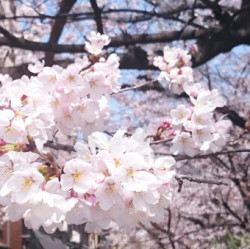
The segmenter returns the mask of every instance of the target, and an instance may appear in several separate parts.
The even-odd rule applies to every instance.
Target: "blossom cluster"
[[[39,73],[35,76],[29,77],[24,76],[20,79],[12,81],[6,79],[2,81],[2,86],[0,90],[0,138],[9,143],[15,143],[20,142],[27,143],[27,135],[32,136],[37,144],[40,148],[55,132],[59,132],[65,135],[70,135],[74,132],[80,131],[86,135],[94,131],[103,129],[104,125],[104,120],[109,116],[108,105],[108,98],[109,94],[118,90],[119,88],[118,78],[120,77],[119,66],[119,57],[115,54],[111,54],[106,60],[101,57],[95,58],[93,62],[86,57],[76,59],[75,63],[71,64],[65,69],[58,66],[44,67],[38,63],[28,68],[33,72]],[[92,43],[88,43],[89,51]],[[107,38],[104,34],[103,40]],[[95,42],[93,47],[96,47]]]
[[[0,104],[0,149],[1,153],[0,162],[0,203],[6,207],[6,212],[10,220],[14,221],[23,218],[27,227],[38,230],[41,225],[48,232],[52,232],[61,226],[64,220],[70,224],[79,224],[86,223],[86,229],[107,228],[113,223],[123,226],[135,225],[139,222],[161,221],[164,216],[164,209],[169,203],[171,196],[170,182],[175,173],[171,168],[175,163],[174,157],[155,158],[143,131],[139,129],[131,136],[127,136],[126,130],[120,130],[109,140],[105,134],[96,131],[104,129],[104,122],[109,115],[108,108],[108,98],[110,94],[119,90],[119,61],[117,55],[111,54],[106,60],[101,55],[101,49],[111,41],[107,36],[91,32],[85,47],[89,57],[78,58],[75,62],[64,69],[58,66],[44,67],[44,62],[37,62],[33,65],[29,65],[29,70],[37,76],[29,77],[25,76],[17,80],[12,80],[6,76],[1,76],[2,86],[0,90],[1,99]],[[54,156],[46,146],[46,141],[54,141],[59,138],[69,136],[74,133],[88,135],[88,143],[77,142],[69,159],[64,161]]]
[[[184,90],[184,85],[193,82],[193,72],[191,67],[190,66],[191,62],[190,64],[191,57],[186,50],[185,50],[178,48],[170,48],[167,46],[164,47],[164,52],[163,56],[159,56],[155,57],[153,62],[154,66],[158,67],[161,71],[159,78],[159,80],[163,82],[165,81],[169,82],[170,89],[176,94],[181,94]]]
[[[5,206],[8,217],[13,221],[23,218],[27,227],[38,230],[41,226],[48,232],[52,232],[61,227],[64,221],[70,224],[86,224],[86,230],[91,231],[100,228],[109,228],[113,223],[122,226],[134,226],[139,223],[162,222],[172,194],[171,182],[176,172],[172,169],[176,160],[170,156],[156,158],[142,129],[137,129],[134,134],[128,134],[125,129],[120,129],[110,138],[100,131],[104,129],[104,122],[109,115],[108,100],[110,94],[119,90],[119,61],[117,55],[112,54],[106,59],[101,56],[101,50],[111,41],[107,36],[91,32],[85,47],[89,55],[79,59],[64,69],[58,66],[45,67],[41,61],[29,66],[29,70],[37,75],[30,77],[24,76],[20,79],[12,81],[9,77],[0,76],[2,84],[0,91],[0,204]],[[193,105],[191,109],[180,105],[170,113],[172,119],[171,123],[164,123],[163,129],[172,129],[173,143],[171,150],[174,154],[186,154],[192,157],[197,152],[197,148],[204,151],[220,149],[225,142],[226,136],[224,129],[228,124],[224,121],[213,122],[212,113],[216,107],[223,106],[224,102],[217,90],[210,91],[202,89],[199,84],[192,84],[192,70],[189,66],[190,56],[184,51],[165,48],[164,59],[159,58],[154,61],[163,71],[162,76],[171,80],[171,88],[177,93],[184,90],[189,96]],[[48,141],[53,142],[62,137],[70,136],[74,134],[86,137],[88,142],[76,142],[68,159],[62,160],[48,150]]]
[[[125,134],[125,130],[119,130],[110,140],[102,133],[95,132],[89,136],[89,148],[85,144],[77,143],[75,147],[78,153],[79,157],[67,162],[61,179],[62,189],[71,191],[71,195],[75,201],[75,205],[71,212],[66,216],[66,221],[71,224],[87,222],[87,228],[93,229],[95,226],[103,228],[108,228],[112,221],[121,226],[135,226],[138,222],[147,223],[151,221],[159,222],[163,220],[164,214],[164,209],[169,203],[171,196],[171,191],[170,182],[175,173],[171,168],[175,163],[174,157],[163,157],[155,159],[152,151],[142,129],[137,129],[135,133],[128,138]]]
[[[216,122],[213,116],[213,112],[215,108],[224,106],[225,102],[216,89],[211,91],[203,89],[200,89],[196,92],[193,91],[190,97],[191,103],[194,104],[190,107],[186,107],[183,105],[178,105],[176,109],[171,110],[170,114],[173,127],[175,131],[175,136],[172,142],[173,144],[170,150],[173,154],[185,154],[192,157],[200,152],[216,152],[221,150],[226,143],[228,136],[228,130],[231,125],[230,121],[221,119]],[[200,88],[199,84],[193,86]]]
[[[175,163],[175,159],[169,156],[155,159],[152,150],[146,141],[142,129],[138,129],[132,136],[127,137],[124,130],[119,130],[110,140],[101,132],[92,133],[88,138],[88,144],[80,142],[75,143],[76,152],[73,159],[66,162],[59,177],[50,173],[51,170],[39,160],[39,155],[32,152],[20,152],[10,151],[1,156],[0,193],[1,204],[5,204],[8,216],[13,221],[23,218],[27,227],[37,229],[42,225],[47,232],[53,232],[65,221],[69,224],[79,224],[86,223],[86,230],[92,231],[98,228],[107,228],[113,223],[123,226],[135,226],[138,222],[147,223],[151,221],[160,222],[164,216],[164,209],[169,203],[171,196],[170,182],[175,173],[171,168]]]
[[[161,72],[159,78],[160,80],[164,79],[168,81],[170,89],[176,94],[186,93],[192,105],[188,107],[182,104],[177,106],[177,108],[170,111],[171,120],[167,122],[165,121],[158,129],[158,134],[156,134],[156,139],[158,139],[163,130],[168,130],[168,136],[172,138],[174,136],[170,150],[174,154],[184,154],[192,157],[200,152],[216,152],[222,149],[222,148],[226,143],[228,135],[227,132],[231,125],[231,122],[227,120],[223,120],[215,121],[213,111],[218,107],[223,107],[226,103],[225,99],[222,97],[217,89],[209,90],[204,88],[201,84],[193,82],[193,71],[190,66],[191,62],[190,61],[191,57],[187,51],[176,48],[164,47],[164,56],[159,56],[154,59],[154,65],[160,68]]]

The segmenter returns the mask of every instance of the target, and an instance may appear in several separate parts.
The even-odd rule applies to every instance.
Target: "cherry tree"
[[[50,233],[61,227],[64,220],[69,224],[85,224],[85,231],[100,231],[112,228],[113,232],[102,242],[104,248],[113,244],[129,248],[150,247],[156,242],[159,248],[210,248],[223,245],[230,247],[226,239],[231,235],[241,246],[245,246],[249,230],[249,146],[247,138],[249,130],[249,111],[244,103],[249,100],[249,96],[238,98],[246,90],[249,66],[249,62],[240,48],[235,53],[220,59],[229,65],[229,72],[223,72],[224,68],[209,63],[194,71],[192,67],[200,66],[220,53],[229,51],[237,45],[249,43],[249,1],[133,1],[127,2],[105,1],[5,1],[1,2],[0,31],[1,57],[1,113],[0,117],[1,145],[1,202],[9,219],[13,221],[23,218],[27,227],[38,230],[41,226]],[[121,229],[140,225],[138,233],[121,233]],[[119,69],[136,69],[132,77]],[[236,60],[235,66],[229,64],[231,60]]]

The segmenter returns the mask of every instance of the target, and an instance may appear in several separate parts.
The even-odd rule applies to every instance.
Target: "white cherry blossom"
[[[83,161],[78,158],[76,158],[69,161],[65,164],[64,170],[64,174],[61,175],[61,181],[62,189],[65,191],[73,189],[75,191],[79,193],[85,193],[89,190],[93,183],[93,177],[91,173],[91,165]]]
[[[171,118],[173,124],[176,125],[182,124],[190,118],[191,114],[191,110],[187,108],[183,105],[178,105],[176,109],[171,110],[170,114]]]
[[[102,51],[103,47],[109,44],[110,43],[110,39],[109,37],[105,35],[100,35],[102,34],[98,33],[95,32],[93,30],[87,38],[89,42],[86,42],[85,47],[86,50],[90,53],[95,55],[99,55]]]
[[[46,231],[51,233],[62,226],[64,220],[70,224],[86,224],[86,230],[107,229],[114,223],[120,226],[135,226],[139,223],[162,222],[173,193],[171,182],[175,175],[175,160],[172,156],[156,157],[150,145],[150,138],[141,127],[131,134],[124,129],[120,129],[112,136],[99,131],[106,129],[105,122],[109,116],[108,103],[109,95],[121,89],[118,80],[120,76],[118,55],[112,54],[106,58],[100,56],[104,46],[109,45],[110,37],[92,31],[85,46],[87,54],[65,68],[58,66],[44,67],[43,63],[37,62],[33,65],[29,65],[29,70],[39,75],[30,77],[25,76],[20,79],[13,80],[5,75],[0,75],[2,86],[0,90],[0,146],[1,150],[0,163],[0,203],[6,206],[6,211],[10,220],[14,221],[23,218],[26,226],[35,230],[41,227]],[[193,84],[193,72],[190,66],[191,57],[188,52],[179,48],[165,47],[163,56],[156,57],[153,64],[161,69],[160,77],[168,82],[170,89],[176,94],[187,93],[191,101],[191,106],[180,105],[170,112],[171,120],[158,128],[160,138],[163,130],[169,131],[169,138],[173,138],[170,150],[174,155],[183,154],[192,157],[200,152],[216,152],[224,146],[227,140],[230,123],[224,120],[215,121],[212,114],[215,109],[224,105],[225,101],[218,90],[209,90],[202,88],[200,84]],[[72,134],[77,138],[85,141],[75,142],[72,154],[61,157],[60,151],[56,156],[48,147],[55,142],[66,141]]]
[[[23,171],[15,171],[5,184],[3,186],[0,192],[1,197],[2,196],[6,196],[10,194],[10,196],[11,200],[17,203],[22,204],[32,199],[40,188],[41,188],[42,184],[44,181],[44,177],[36,170],[31,168]]]
[[[172,142],[174,143],[170,149],[171,152],[176,155],[177,154],[185,154],[191,157],[193,157],[197,152],[195,148],[195,143],[193,139],[190,134],[191,133],[183,132],[179,133],[181,134],[176,135]]]

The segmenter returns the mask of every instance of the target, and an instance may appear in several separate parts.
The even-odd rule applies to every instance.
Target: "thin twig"
[[[75,152],[75,150],[73,146],[69,145],[62,144],[60,143],[56,143],[51,141],[47,141],[44,145],[46,147],[47,147],[57,150],[61,150],[69,152]]]
[[[115,94],[131,90],[135,90],[147,85],[152,84],[157,82],[157,80],[153,80],[151,81],[145,82],[141,84],[130,87],[125,87],[127,88],[122,89],[117,92],[111,93],[114,94]]]
[[[238,153],[250,152],[250,149],[236,149],[234,150],[222,151],[214,153],[211,153],[203,155],[197,155],[193,157],[183,156],[174,156],[177,162],[178,161],[186,160],[199,159],[203,159],[213,156],[223,155],[227,154]],[[159,153],[160,155],[164,155],[164,153]]]
[[[27,137],[27,141],[28,140],[31,151],[39,155],[41,159],[45,160],[44,161],[49,163],[54,169],[56,173],[56,175],[60,175],[61,171],[55,160],[53,156],[50,152],[46,153],[46,154],[39,151],[37,147],[33,138],[34,137],[32,137],[28,135]]]
[[[175,178],[177,181],[179,185],[178,193],[179,192],[180,192],[182,188],[183,182],[183,180],[186,180],[191,182],[202,183],[218,185],[226,185],[226,186],[229,184],[221,180],[217,180],[211,179],[203,178],[187,175],[181,175],[179,174],[175,176]]]
[[[173,240],[172,240],[171,225],[172,215],[171,210],[172,209],[168,208],[168,234],[170,243],[173,249],[175,249],[175,245]]]
[[[167,138],[163,139],[150,142],[150,145],[155,145],[168,142],[172,140],[173,139]]]

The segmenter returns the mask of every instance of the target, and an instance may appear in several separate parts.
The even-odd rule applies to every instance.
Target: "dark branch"
[[[127,45],[144,44],[170,42],[179,38],[182,33],[182,39],[186,40],[200,37],[206,34],[207,31],[199,31],[192,29],[184,32],[176,31],[165,32],[153,34],[127,35],[129,34],[125,35],[118,36],[111,38],[111,43],[106,47],[118,47]],[[22,38],[18,38],[13,35],[1,26],[0,31],[6,38],[0,38],[0,45],[3,45],[20,48],[33,51],[41,51],[59,53],[67,52],[76,53],[84,52],[83,45],[69,45],[53,44],[41,42],[35,42],[27,40]]]
[[[179,185],[178,192],[180,192],[182,188],[183,184],[183,180],[186,180],[191,182],[202,183],[208,184],[221,185],[228,185],[227,183],[221,180],[207,179],[193,176],[183,175],[176,175],[175,178],[177,181]]]
[[[90,0],[91,6],[94,12],[95,19],[97,27],[97,31],[102,34],[103,34],[103,27],[101,15],[101,10],[98,6],[96,0]]]
[[[52,46],[57,44],[67,20],[67,14],[69,13],[73,6],[76,2],[76,0],[63,0],[60,5],[60,9],[58,13],[59,17],[61,15],[65,15],[55,20],[50,36],[49,43]],[[53,64],[54,53],[52,52],[47,52],[45,56],[45,65],[48,66],[52,66]]]
[[[229,109],[230,108],[226,106],[224,107],[215,109],[219,112],[226,115],[233,123],[234,124],[244,129],[245,129],[245,126],[246,120],[240,116],[239,115],[236,111]]]
[[[219,152],[206,154],[204,155],[197,155],[193,157],[183,156],[176,156],[176,161],[188,160],[197,159],[203,159],[215,156],[228,154],[239,153],[246,153],[244,152],[249,153],[250,151],[250,149],[237,149],[235,150],[221,151]]]
[[[51,148],[57,150],[61,150],[69,152],[75,152],[75,150],[73,146],[69,145],[62,144],[60,143],[56,143],[51,141],[47,141],[44,145],[46,147]]]

